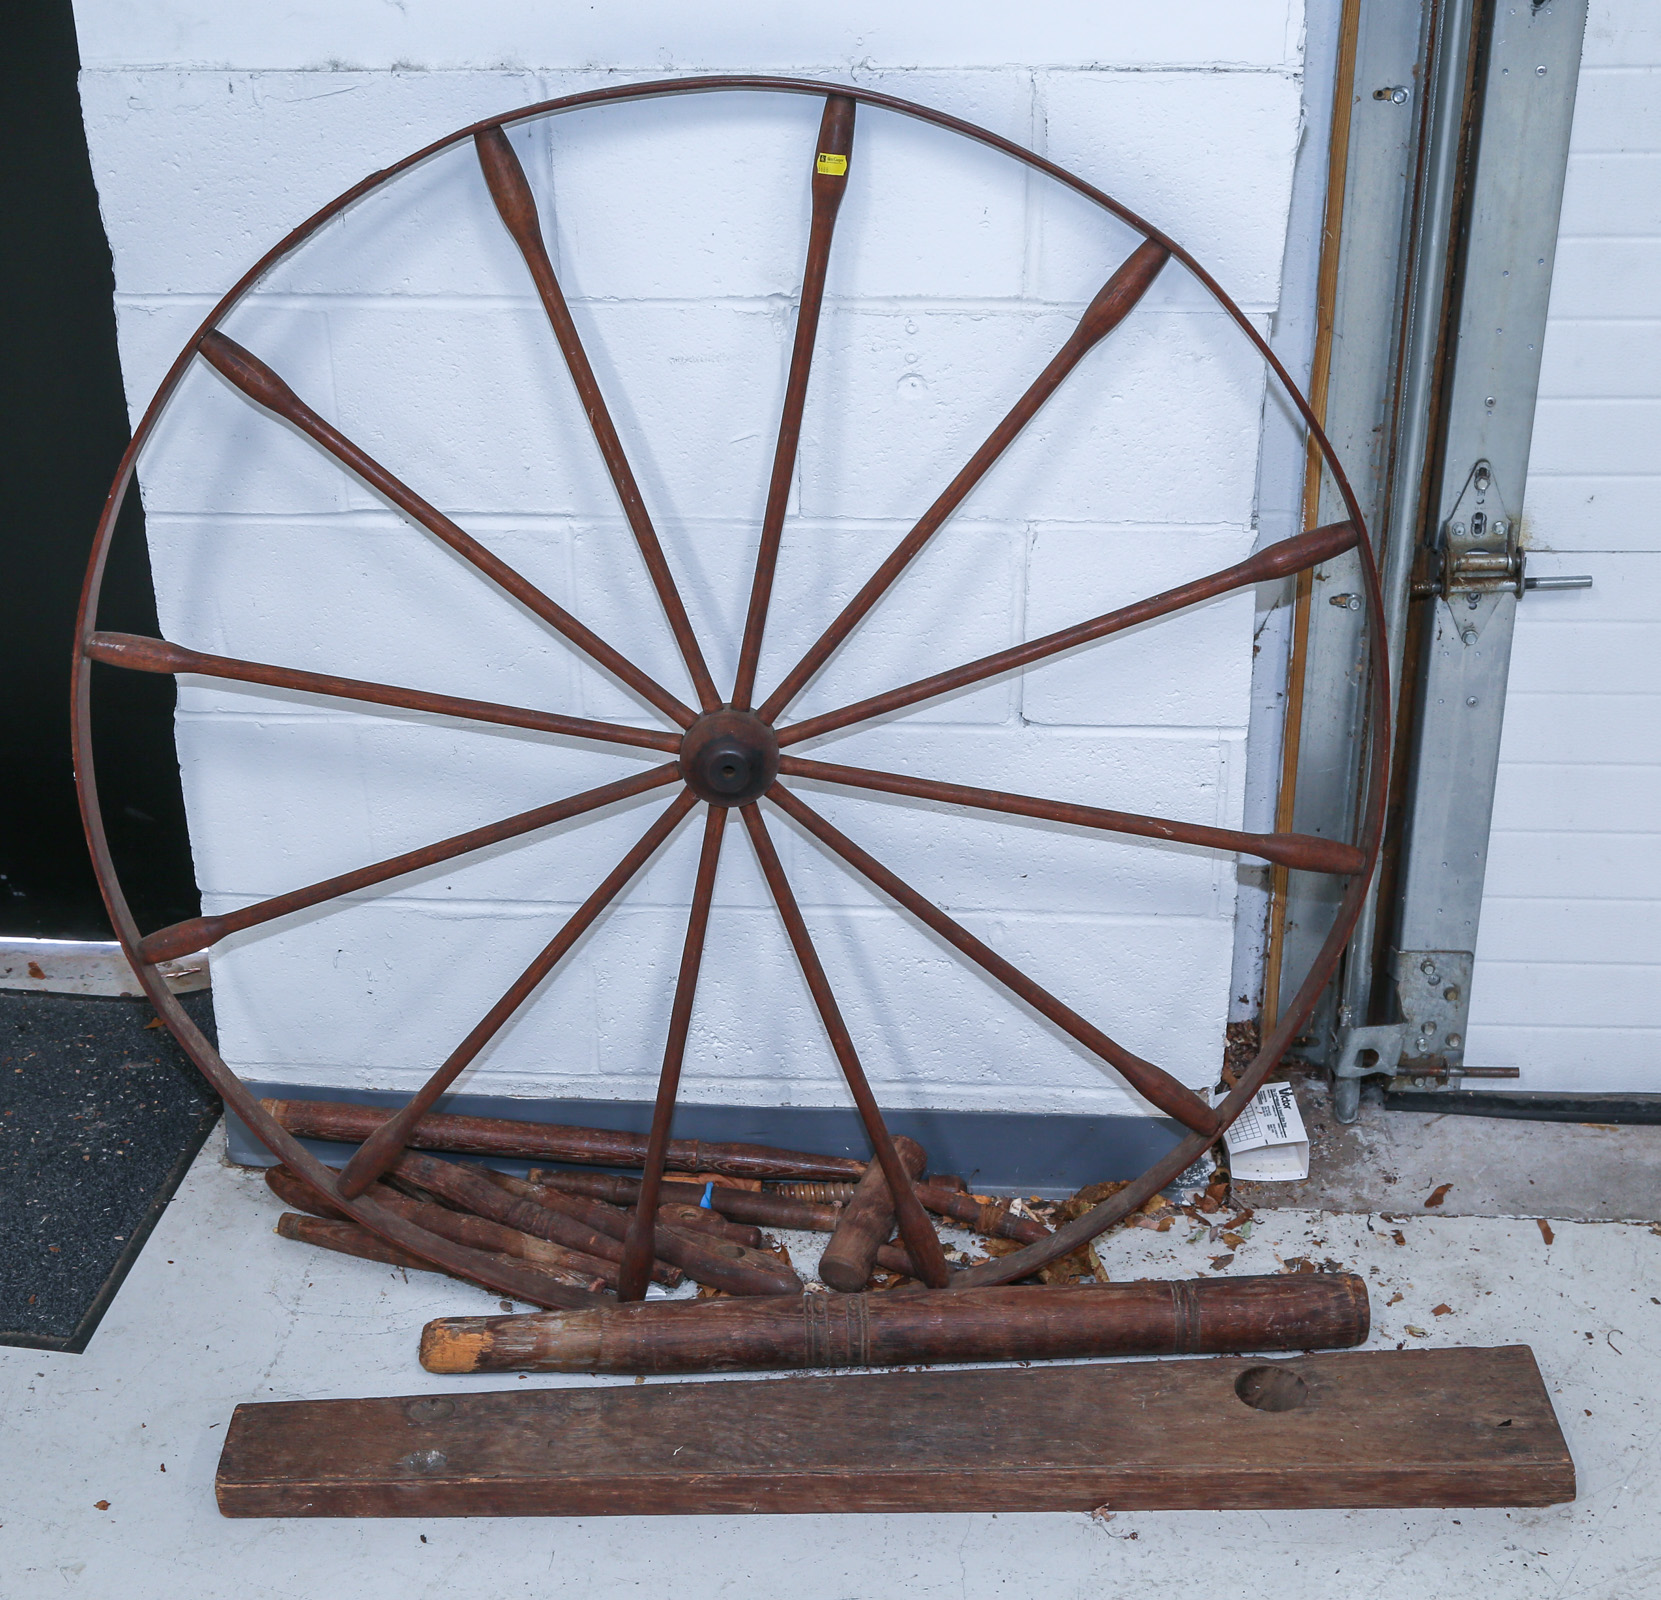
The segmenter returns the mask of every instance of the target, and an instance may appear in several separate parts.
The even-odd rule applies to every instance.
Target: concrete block
[[[1250,512],[1263,377],[1259,361],[1220,317],[1150,313],[1133,315],[1088,355],[973,492],[962,511],[976,517],[1106,522],[1160,520],[1245,522]],[[802,505],[806,515],[917,518],[927,509],[1064,343],[1077,319],[1053,313],[848,311],[829,319],[819,375],[836,402],[810,406],[803,427]]]
[[[144,65],[164,61],[284,68],[326,68],[332,53],[353,66],[486,69],[506,61],[552,67],[595,62],[645,75],[686,70],[847,72],[885,64],[1002,67],[1014,62],[1120,61],[1148,67],[1193,62],[1233,65],[1294,63],[1298,57],[1302,7],[1285,0],[1244,7],[1221,0],[1187,0],[1138,12],[1106,11],[1083,0],[1030,9],[926,0],[900,9],[868,0],[832,11],[781,11],[750,0],[694,16],[665,0],[652,0],[630,11],[527,9],[516,0],[486,0],[464,16],[436,0],[413,0],[391,13],[371,0],[292,0],[272,10],[205,10],[193,0],[162,0],[138,10],[105,0],[80,0],[75,9],[86,66]]]
[[[1108,726],[1186,725],[1245,728],[1249,714],[1249,660],[1255,599],[1249,587],[1175,613],[1029,668],[1022,686],[1023,716],[1038,723]],[[1050,528],[1036,535],[1031,557],[1025,634],[1034,639],[1243,560],[1250,548],[1249,533],[1185,529],[1142,530]]]
[[[204,892],[259,899],[403,853],[639,771],[653,763],[602,748],[560,748],[545,740],[480,731],[453,723],[243,715],[181,718],[180,764],[195,834],[198,878]],[[370,900],[422,898],[448,901],[577,904],[610,870],[668,802],[668,790],[614,806],[363,891]]]
[[[159,612],[166,637],[196,649],[275,664],[515,705],[576,712],[578,680],[592,670],[567,642],[423,529],[384,513],[357,513],[323,519],[150,517],[148,527],[153,563],[168,581],[158,586]],[[570,599],[566,530],[558,526],[511,530],[488,525],[475,528],[481,541],[558,602]],[[247,684],[208,690],[196,708],[244,709],[270,699],[344,711],[344,702],[279,696]]]
[[[333,514],[348,504],[349,480],[344,467],[295,429],[255,404],[199,358],[187,366],[173,400],[146,441],[137,468],[146,510],[153,514]],[[322,317],[310,312],[281,312],[262,306],[244,308],[226,324],[226,332],[267,361],[324,415],[335,409],[326,330]],[[197,320],[123,314],[123,343],[130,345],[155,339],[163,350],[142,354],[136,366],[159,379]],[[132,396],[140,410],[150,395]]]
[[[951,913],[1159,915],[1200,918],[1228,916],[1233,904],[1220,904],[1219,863],[1210,853],[1184,847],[919,802],[867,797],[859,791],[837,792],[798,779],[790,784],[810,806],[926,898]],[[789,870],[801,876],[797,893],[805,902],[856,907],[887,903],[881,892],[817,841],[803,836],[788,856]],[[1034,782],[1030,789],[1062,788]]]
[[[118,285],[124,293],[223,293],[254,261],[299,223],[360,179],[466,124],[537,98],[538,80],[520,72],[417,73],[195,71],[153,67],[139,72],[83,72],[81,93],[104,221],[115,259]],[[320,260],[335,259],[388,226],[416,251],[410,282],[456,289],[490,282],[487,267],[426,248],[398,201],[370,208],[341,232],[352,235],[321,251]],[[445,236],[456,225],[448,210],[457,197],[444,176],[448,158],[439,170],[416,179],[414,194],[431,196]],[[400,271],[378,243],[367,250],[363,267],[374,280],[356,285],[395,293]],[[287,287],[317,287],[318,278],[297,263]],[[166,48],[150,60],[179,60]],[[477,219],[477,196],[466,203]]]
[[[1293,158],[1301,126],[1301,84],[1287,73],[1143,73],[1045,72],[1038,79],[1046,155],[1094,184],[1190,250],[1236,300],[1255,309],[1270,309],[1277,304]],[[1116,232],[1048,184],[1034,188],[1041,237],[1039,287],[1045,299],[1086,298],[1102,280],[1102,259],[1115,260]]]

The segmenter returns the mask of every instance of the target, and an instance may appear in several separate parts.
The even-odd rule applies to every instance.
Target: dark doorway
[[[0,682],[0,937],[109,938],[110,930],[90,867],[76,806],[69,734],[69,677],[75,613],[91,539],[107,489],[129,435],[116,343],[112,265],[91,173],[77,89],[78,53],[70,0],[11,0],[0,6],[0,108],[7,158],[0,166],[0,215],[7,219],[0,251],[0,556]],[[172,729],[174,686],[167,678],[99,670],[95,684],[100,786],[112,847],[141,927],[159,926],[198,913]],[[130,494],[104,586],[101,626],[148,634],[158,631],[139,497]]]

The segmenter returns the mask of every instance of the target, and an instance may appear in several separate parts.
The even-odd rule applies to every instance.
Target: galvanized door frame
[[[1347,462],[1381,552],[1399,725],[1391,843],[1342,972],[1298,1044],[1298,1054],[1333,1069],[1338,1116],[1354,1118],[1362,1075],[1402,1067],[1417,1080],[1459,1084],[1515,600],[1522,591],[1521,503],[1587,0],[1351,0],[1349,60],[1341,64],[1333,133],[1335,170],[1328,224],[1330,331],[1314,379],[1325,391],[1327,430]],[[1357,752],[1363,709],[1361,614],[1349,602],[1359,586],[1348,558],[1320,567],[1298,593],[1279,825],[1334,837],[1346,836],[1363,801]],[[1272,1012],[1289,993],[1337,910],[1333,883],[1292,872],[1276,885],[1264,1008]],[[1327,520],[1331,486],[1311,479],[1306,521]]]

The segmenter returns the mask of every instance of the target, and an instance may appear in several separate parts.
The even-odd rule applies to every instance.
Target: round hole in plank
[[[1303,1406],[1308,1397],[1307,1385],[1301,1376],[1288,1368],[1264,1365],[1247,1368],[1241,1372],[1234,1384],[1235,1394],[1245,1404],[1260,1411],[1283,1412]]]

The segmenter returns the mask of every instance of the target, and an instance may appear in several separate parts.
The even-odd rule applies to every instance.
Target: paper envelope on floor
[[[1309,1141],[1291,1084],[1278,1082],[1263,1085],[1225,1134],[1232,1178],[1243,1181],[1298,1181],[1309,1177]]]

